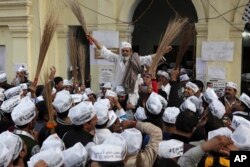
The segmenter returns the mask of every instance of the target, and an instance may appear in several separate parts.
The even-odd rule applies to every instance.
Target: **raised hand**
[[[50,74],[49,78],[50,80],[54,80],[54,77],[56,73],[56,68],[53,66],[51,66],[50,69]]]

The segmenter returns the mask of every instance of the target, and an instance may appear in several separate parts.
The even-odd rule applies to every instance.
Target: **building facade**
[[[58,3],[58,8],[60,8],[60,15],[58,28],[49,48],[47,57],[44,64],[44,68],[54,65],[57,70],[57,75],[67,77],[67,68],[69,64],[67,41],[69,26],[76,26],[80,24],[69,8],[60,0],[0,0],[0,36],[1,56],[0,60],[2,60],[0,70],[7,72],[9,83],[15,75],[15,68],[21,64],[27,65],[30,79],[34,78],[44,22],[49,7],[52,2]],[[234,41],[234,50],[233,61],[227,62],[219,61],[206,61],[207,69],[215,67],[222,67],[226,69],[225,74],[226,80],[234,81],[240,86],[241,81],[242,47],[242,31],[244,28],[244,24],[242,20],[242,14],[244,11],[244,4],[248,4],[248,0],[192,0],[198,16],[198,21],[195,25],[197,33],[196,38],[196,48],[195,50],[197,59],[201,56],[202,41]],[[130,24],[132,20],[134,12],[141,0],[79,0],[81,7],[86,19],[87,26],[89,31],[108,30],[118,31],[120,41],[132,41],[132,34],[135,27]],[[90,79],[95,80],[95,74],[93,74]],[[91,68],[96,68],[92,66]]]

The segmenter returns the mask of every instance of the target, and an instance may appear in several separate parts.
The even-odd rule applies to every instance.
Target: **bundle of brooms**
[[[75,82],[78,78],[77,73],[78,64],[77,66],[78,58],[78,46],[77,46],[78,44],[76,38],[76,32],[75,28],[71,28],[69,32],[69,41],[70,57],[69,55],[72,67],[72,74]]]
[[[50,8],[51,10],[48,11],[48,14],[46,18],[44,27],[43,32],[42,39],[40,47],[38,61],[35,76],[34,83],[32,84],[37,85],[38,80],[42,67],[43,64],[49,47],[51,41],[55,32],[57,27],[58,19],[59,14],[58,14],[57,10],[53,10]]]
[[[79,0],[65,0],[66,4],[68,4],[68,5],[78,20],[82,27],[86,35],[90,34],[89,33],[87,29],[84,16],[81,10],[80,5],[78,1]]]
[[[171,45],[171,44],[180,33],[183,29],[183,27],[187,24],[188,20],[187,18],[182,18],[176,17],[173,19],[169,21],[171,22],[169,22],[166,30],[162,40],[161,41],[159,46],[156,52],[156,54],[151,65],[149,69],[149,74],[150,72],[153,76],[155,75],[155,71],[159,62],[166,52],[166,47]]]
[[[78,45],[78,56],[79,64],[80,72],[81,80],[82,84],[85,84],[85,60],[86,54],[85,56],[86,50],[85,45],[81,44],[79,40],[78,39],[79,44]]]
[[[89,32],[86,25],[85,19],[80,7],[80,2],[79,4],[78,0],[65,0],[66,4],[68,4],[68,5],[78,20],[80,24],[84,31],[85,35],[89,35]],[[80,72],[81,80],[81,81],[84,85],[85,81],[84,77],[85,75],[85,49],[86,49],[84,45],[81,44],[80,39],[77,39],[77,45],[74,41],[74,43],[77,47],[77,52]],[[86,36],[88,40],[89,43],[92,44],[92,41]]]
[[[70,32],[69,33],[69,40],[70,58],[71,64],[73,68],[73,71],[72,71],[75,82],[78,78],[77,68],[79,67],[80,74],[80,78],[81,83],[85,84],[85,56],[86,58],[85,51],[85,46],[81,43],[81,39],[78,39],[80,38],[76,36],[76,31],[78,31],[74,28],[71,28]]]
[[[175,66],[175,69],[180,67],[181,62],[183,58],[183,56],[187,49],[194,36],[195,32],[195,28],[194,23],[187,23],[184,28],[183,31],[182,37],[179,49],[177,54]]]

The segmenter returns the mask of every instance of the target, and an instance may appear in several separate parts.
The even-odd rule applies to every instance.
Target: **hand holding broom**
[[[78,0],[65,0],[66,4],[68,4],[68,5],[78,20],[82,27],[85,33],[86,37],[91,45],[93,44],[93,40],[92,42],[91,38],[88,38],[89,30],[88,32],[84,16],[82,12],[80,6],[80,2],[79,4]]]
[[[52,89],[51,82],[49,80],[49,75],[47,75],[45,74],[45,82],[44,86],[45,85],[43,93],[44,98],[46,106],[48,110],[49,120],[46,125],[46,127],[50,130],[50,134],[54,134],[55,133],[55,129],[57,125],[57,124],[54,119],[54,110],[52,104]],[[52,73],[54,72],[53,67],[49,68],[51,69]]]
[[[156,70],[158,63],[163,55],[166,53],[166,48],[167,50],[169,45],[170,47],[170,45],[179,34],[183,28],[186,23],[187,23],[188,19],[186,18],[182,19],[177,17],[175,18],[169,22],[168,26],[166,30],[162,40],[157,50],[156,55],[153,60],[153,62],[150,67],[149,71],[152,75],[155,70]]]

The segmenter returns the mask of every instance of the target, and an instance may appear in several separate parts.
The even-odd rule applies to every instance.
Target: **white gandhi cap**
[[[63,151],[64,161],[64,167],[85,166],[86,162],[87,162],[88,154],[86,148],[79,142],[77,143],[73,146]]]
[[[81,125],[91,120],[96,114],[95,109],[91,102],[82,102],[78,104],[70,109],[69,112],[68,116],[72,123],[72,124],[77,125]]]
[[[173,139],[169,139],[171,140],[161,141],[159,144],[159,146],[158,155],[163,158],[173,158],[178,157],[182,155],[183,155],[184,149],[184,143],[178,140]]]
[[[31,101],[29,97],[24,97],[21,101],[13,110],[11,114],[12,119],[15,124],[16,125],[20,126],[25,125],[29,123],[33,120],[36,115],[36,111],[35,104]]]
[[[43,143],[41,148],[40,151],[42,151],[53,148],[55,149],[58,148],[61,150],[64,150],[65,148],[64,142],[61,139],[57,134],[53,134],[48,137],[46,139]]]
[[[128,155],[133,155],[139,152],[141,148],[142,142],[142,136],[141,132],[137,129],[133,128],[129,129],[125,129],[121,134],[125,139],[126,140],[126,144],[128,149]]]
[[[132,48],[131,44],[127,42],[122,42],[121,45],[121,49],[128,48]]]
[[[55,148],[50,148],[52,149],[45,150],[38,153],[34,155],[30,158],[30,161],[28,161],[28,166],[31,167],[35,166],[36,163],[40,160],[46,161],[44,162],[50,167],[61,167],[64,163],[64,158],[62,152],[59,148],[53,149]]]

